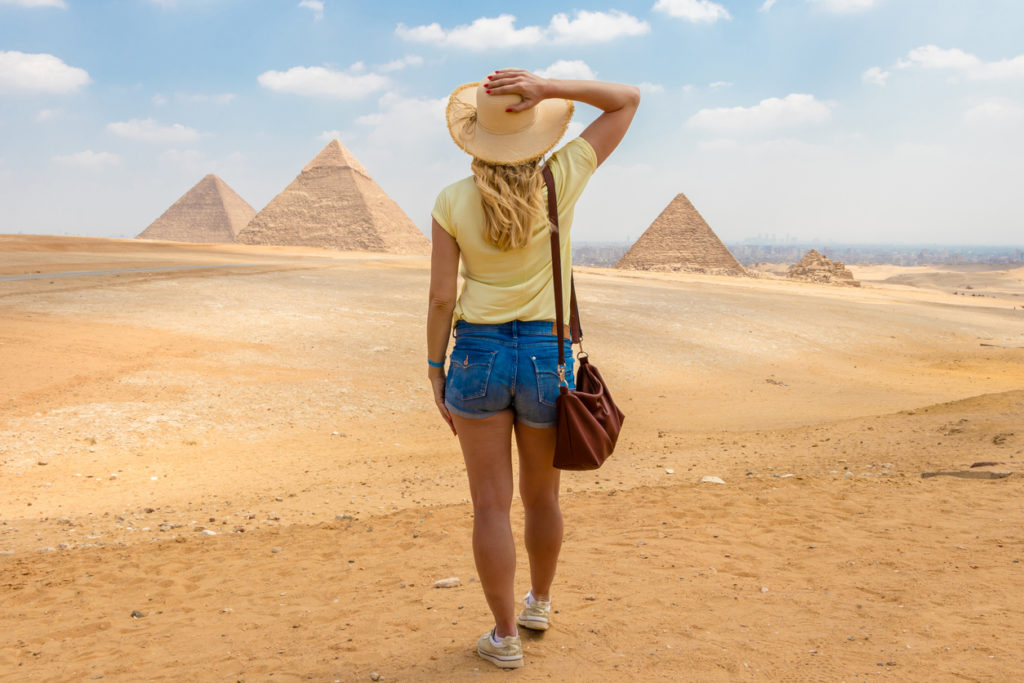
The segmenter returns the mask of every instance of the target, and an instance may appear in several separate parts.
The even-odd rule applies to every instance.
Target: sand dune
[[[0,620],[0,679],[237,680],[295,679],[365,681],[375,671],[389,680],[468,680],[506,676],[474,657],[473,643],[489,625],[470,550],[471,509],[458,447],[433,409],[422,363],[427,261],[302,249],[8,236],[0,238],[0,276],[204,264],[212,268],[0,281],[0,471],[6,496],[0,497]],[[1007,680],[1023,669],[1021,613],[1024,431],[1024,313],[1014,287],[1021,274],[960,271],[955,276],[991,296],[971,297],[948,292],[946,274],[894,269],[872,275],[851,267],[866,286],[857,290],[775,280],[583,269],[577,274],[586,346],[628,413],[620,449],[604,469],[563,477],[568,535],[555,591],[555,628],[528,640],[522,680],[605,680],[621,675],[697,680],[772,679],[849,680],[878,674],[901,679]],[[1013,475],[990,481],[920,476],[922,472],[965,469],[981,460]],[[434,580],[460,576],[462,588],[434,589]],[[699,484],[702,475],[720,476],[726,485]]]

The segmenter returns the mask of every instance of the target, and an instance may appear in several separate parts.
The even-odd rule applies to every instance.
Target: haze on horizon
[[[1013,0],[941,4],[926,0],[666,0],[554,6],[533,0],[517,4],[514,15],[498,2],[452,7],[404,1],[366,6],[329,0],[297,0],[254,8],[242,0],[138,0],[131,2],[68,0],[0,0],[0,232],[134,237],[207,173],[216,173],[257,210],[267,204],[331,138],[338,137],[424,232],[437,189],[468,173],[468,159],[452,145],[442,120],[447,94],[459,83],[478,80],[491,68],[517,65],[555,77],[594,77],[640,84],[645,94],[636,125],[620,151],[598,172],[577,211],[575,239],[594,242],[636,239],[678,192],[685,193],[724,241],[734,243],[771,233],[841,243],[1021,246],[1024,226],[1016,197],[1024,170],[1024,49],[1019,38],[1024,6]],[[594,114],[582,105],[571,133],[577,133]]]

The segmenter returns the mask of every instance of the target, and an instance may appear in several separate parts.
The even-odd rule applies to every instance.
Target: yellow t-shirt
[[[454,319],[479,324],[502,324],[513,320],[534,321],[555,320],[555,315],[549,231],[546,220],[535,225],[526,247],[503,252],[485,240],[483,235],[484,215],[479,192],[471,176],[442,189],[431,214],[442,228],[456,239],[461,252],[461,273],[465,281],[454,311]],[[548,162],[554,176],[558,210],[563,283],[564,320],[568,323],[570,273],[572,264],[570,235],[575,205],[597,165],[596,153],[584,138],[576,138],[554,153]],[[547,207],[546,185],[542,190]]]

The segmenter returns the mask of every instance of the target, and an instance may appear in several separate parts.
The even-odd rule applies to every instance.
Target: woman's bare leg
[[[520,465],[520,493],[525,511],[525,543],[529,558],[532,593],[535,599],[546,601],[550,599],[550,589],[554,578],[563,535],[563,522],[559,504],[560,471],[553,467],[556,428],[538,429],[515,422],[515,429]]]
[[[514,581],[516,557],[510,522],[510,509],[513,490],[511,459],[511,435],[513,420],[513,411],[505,411],[491,417],[480,419],[468,419],[452,414],[465,460],[474,512],[473,541],[474,558],[486,599],[495,619],[496,634],[499,638],[516,633],[516,602],[514,592]]]

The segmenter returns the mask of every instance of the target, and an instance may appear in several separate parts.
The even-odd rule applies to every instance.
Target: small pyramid
[[[826,257],[815,249],[811,249],[802,257],[800,261],[789,268],[787,272],[787,278],[814,282],[859,287],[860,283],[854,278],[852,273],[847,269],[842,261],[834,261]]]
[[[336,138],[304,167],[299,176],[250,221],[235,240],[247,244],[310,246],[350,251],[368,251],[423,255],[429,253],[429,241],[395,202],[379,187],[366,170]]]
[[[255,210],[216,175],[208,174],[180,198],[156,220],[137,236],[136,238],[201,243],[233,243],[237,235],[256,214]]]
[[[669,204],[614,267],[622,269],[697,272],[737,276],[747,276],[746,271],[717,236],[684,194],[680,193]]]

